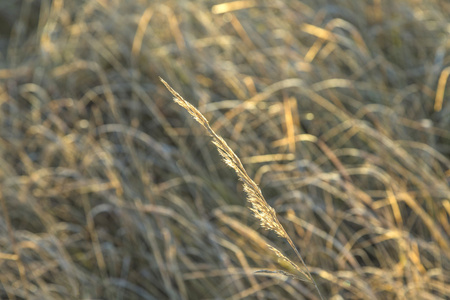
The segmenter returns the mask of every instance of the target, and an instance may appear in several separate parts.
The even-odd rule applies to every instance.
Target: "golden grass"
[[[280,224],[275,211],[266,201],[260,189],[257,185],[248,175],[240,159],[228,145],[225,140],[214,131],[210,126],[207,120],[197,109],[184,99],[166,82],[160,78],[169,91],[175,96],[174,101],[189,112],[194,119],[204,127],[213,139],[213,143],[217,148],[225,163],[227,165],[235,171],[239,178],[243,183],[243,189],[247,195],[247,200],[251,206],[251,210],[256,218],[259,219],[261,226],[266,229],[275,232],[278,236],[287,240],[289,244],[295,252],[305,268],[304,272],[298,265],[294,263],[276,248],[269,245],[269,248],[280,258],[285,261],[295,269],[305,280],[314,284],[321,298],[323,298],[317,285],[310,273],[300,254],[282,225]]]
[[[450,11],[447,1],[208,1],[39,1],[0,1],[0,299],[320,299],[312,278],[326,299],[450,299],[450,111],[448,74],[450,47],[448,42]],[[203,129],[168,99],[168,93],[157,77],[164,79],[203,116],[197,117],[216,141],[220,155],[211,150]],[[235,175],[221,162],[221,153],[243,181],[236,186]],[[247,195],[258,219],[244,206]]]

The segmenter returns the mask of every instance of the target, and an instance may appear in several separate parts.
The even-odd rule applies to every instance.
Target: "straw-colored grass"
[[[312,278],[325,299],[450,299],[450,94],[449,85],[450,47],[449,40],[450,8],[447,1],[404,0],[394,1],[195,1],[44,0],[38,1],[0,1],[0,299],[321,299]],[[198,117],[219,147],[218,155],[202,128],[172,102],[158,75],[167,82],[205,118]],[[221,160],[221,153],[241,179],[241,184]]]
[[[250,178],[241,161],[232,149],[228,145],[225,140],[214,131],[205,117],[193,106],[179,95],[168,83],[161,79],[164,84],[174,96],[174,101],[189,112],[194,119],[204,127],[213,140],[213,144],[216,146],[226,165],[233,169],[243,183],[243,189],[247,195],[247,200],[251,206],[251,210],[256,218],[259,219],[261,226],[276,233],[280,237],[286,240],[295,252],[300,260],[306,271],[301,269],[298,265],[294,263],[276,248],[269,245],[269,248],[280,258],[285,261],[302,275],[301,277],[306,281],[314,284],[321,298],[323,298],[317,285],[310,273],[300,254],[284,228],[279,221],[275,211],[266,201],[260,189],[254,181]],[[291,274],[294,278],[298,276]],[[281,270],[282,274],[287,274]]]

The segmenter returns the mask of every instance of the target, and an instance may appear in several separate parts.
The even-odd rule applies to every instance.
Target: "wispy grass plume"
[[[262,227],[268,230],[275,232],[278,236],[287,240],[289,244],[296,253],[306,270],[304,271],[283,254],[279,250],[272,246],[268,246],[278,257],[284,260],[294,267],[302,276],[305,280],[314,284],[322,300],[323,299],[319,289],[315,281],[311,275],[303,259],[287,233],[279,221],[275,211],[266,201],[260,189],[254,181],[250,178],[238,156],[234,152],[228,145],[225,140],[214,131],[210,126],[208,121],[201,112],[197,110],[194,106],[187,101],[164,80],[160,78],[161,81],[174,96],[173,100],[178,104],[189,112],[192,117],[206,129],[208,133],[213,139],[213,143],[217,148],[225,163],[236,172],[239,178],[243,183],[243,188],[247,196],[247,200],[250,204],[255,217],[259,220]],[[294,275],[293,277],[298,277]]]

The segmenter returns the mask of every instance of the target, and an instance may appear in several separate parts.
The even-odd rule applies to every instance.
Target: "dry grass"
[[[206,118],[194,107],[190,103],[184,99],[167,83],[162,78],[161,80],[164,84],[174,96],[174,101],[189,112],[194,119],[204,127],[213,140],[213,144],[217,147],[218,151],[226,165],[234,170],[243,184],[243,189],[247,196],[247,200],[251,206],[250,210],[252,211],[255,217],[259,220],[262,227],[275,233],[280,237],[286,240],[295,252],[306,270],[303,270],[283,254],[275,247],[267,245],[276,255],[291,266],[299,273],[304,280],[314,284],[318,292],[319,296],[323,299],[315,281],[311,275],[302,257],[284,228],[279,221],[275,211],[266,201],[260,189],[254,181],[250,178],[241,161],[232,149],[228,145],[225,140],[214,131],[210,126]],[[289,274],[294,278],[298,276],[293,274]],[[285,272],[279,271],[285,274]]]
[[[306,269],[298,267],[295,250],[299,248],[306,266],[326,299],[445,299],[450,297],[450,109],[448,76],[450,63],[450,8],[446,1],[237,1],[226,4],[214,1],[81,1],[42,0],[0,4],[0,299],[319,299],[314,284],[293,278]],[[244,183],[236,185],[235,177],[210,147],[204,131],[171,102],[157,76],[164,78],[206,118],[210,134],[217,131],[216,143]],[[271,216],[260,224],[245,206],[246,192],[257,215]],[[290,237],[293,248],[279,237]],[[241,159],[228,153],[232,148]]]

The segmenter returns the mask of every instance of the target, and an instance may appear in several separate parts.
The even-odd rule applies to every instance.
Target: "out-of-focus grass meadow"
[[[211,125],[241,158],[250,176],[256,181],[302,255],[326,299],[445,299],[450,297],[450,82],[450,2],[443,0],[342,0],[239,1],[222,4],[218,1],[29,0],[0,2],[0,299],[319,299],[314,285],[277,274],[255,272],[290,268],[269,249],[268,244],[276,245],[295,261],[289,245],[263,229],[249,211],[241,185],[232,170],[227,168],[201,127],[179,106],[158,79],[160,75],[209,119]]]

